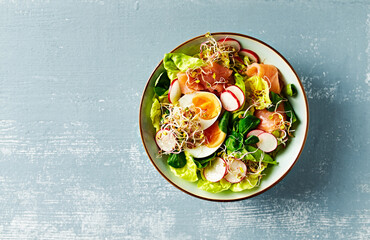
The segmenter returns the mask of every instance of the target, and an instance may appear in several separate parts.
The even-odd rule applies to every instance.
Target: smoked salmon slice
[[[181,92],[183,94],[187,94],[197,91],[206,90],[200,82],[197,83],[195,79],[193,77],[189,76],[185,73],[181,72],[180,71],[177,75],[180,86]]]
[[[235,83],[232,75],[233,71],[217,63],[213,63],[209,65],[200,69],[195,70],[196,72],[193,77],[180,71],[177,75],[181,90],[182,94],[187,94],[196,91],[206,90],[210,92],[221,93],[226,87],[226,86]]]
[[[284,112],[284,108],[283,104],[279,104],[279,105],[276,112],[269,112],[269,111],[265,109],[261,110],[256,110],[254,114],[257,118],[258,117],[261,121],[257,128],[258,129],[265,131],[270,133],[278,129],[282,126],[282,122],[286,122],[286,115]],[[281,120],[280,116],[281,114],[282,118]],[[278,114],[276,113],[280,113],[280,115]]]
[[[231,84],[233,81],[233,77],[232,75],[233,71],[217,63],[214,62],[209,65],[203,68],[201,74],[199,78],[201,82],[206,89],[211,92],[216,92],[220,93],[225,89],[227,84]]]
[[[260,77],[267,81],[268,82],[270,87],[270,91],[274,92],[275,93],[280,94],[281,90],[281,88],[278,76],[278,71],[276,67],[272,65],[254,63],[250,65],[249,65],[246,72],[249,77],[256,76]]]

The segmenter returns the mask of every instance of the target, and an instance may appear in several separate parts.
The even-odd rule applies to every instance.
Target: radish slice
[[[160,149],[167,153],[169,153],[174,150],[177,144],[177,142],[176,138],[174,134],[168,130],[163,129],[158,131],[155,138],[157,144]]]
[[[264,132],[258,135],[259,141],[257,144],[257,147],[263,151],[268,153],[276,149],[277,145],[277,140],[275,136],[273,134]]]
[[[257,54],[253,51],[248,49],[242,49],[241,51],[240,49],[239,56],[243,56],[243,57],[247,56],[253,64],[254,62],[258,63],[259,62],[259,58]]]
[[[226,176],[225,177],[226,180],[231,183],[237,183],[243,180],[246,175],[247,168],[244,162],[240,160],[234,160],[228,167],[228,172]]]
[[[221,158],[217,157],[212,161],[210,163],[207,167],[204,168],[203,173],[204,176],[208,181],[213,182],[217,182],[221,180],[225,175],[227,171],[227,165],[225,161]]]
[[[240,104],[237,97],[236,98],[235,94],[230,91],[226,90],[221,93],[220,99],[222,103],[222,105],[225,109],[225,110],[229,111],[233,111],[237,110],[240,106]]]
[[[170,103],[174,103],[178,101],[178,100],[181,96],[181,90],[180,85],[178,79],[174,79],[176,80],[173,80],[170,86],[168,94],[168,99]]]
[[[241,47],[240,43],[236,40],[231,38],[225,38],[218,40],[218,44],[219,43],[225,46],[229,46],[234,48],[236,52],[239,52],[241,48]]]
[[[239,105],[242,106],[244,104],[245,98],[244,92],[237,86],[235,85],[233,85],[228,87],[227,86],[226,90],[232,92],[237,98],[239,102]]]
[[[263,130],[256,129],[251,131],[247,134],[247,138],[252,135],[257,136],[261,134],[261,133],[265,133],[264,132]]]

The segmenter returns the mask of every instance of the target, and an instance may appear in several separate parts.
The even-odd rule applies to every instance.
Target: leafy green
[[[169,103],[168,94],[168,90],[163,94],[165,95],[159,96],[158,97],[159,102],[163,104],[164,103]]]
[[[230,125],[232,130],[238,132],[238,128],[239,126],[238,124],[241,118],[237,117],[238,118],[233,118],[231,124],[228,125]]]
[[[297,121],[297,117],[294,111],[292,106],[291,105],[289,101],[288,101],[284,102],[284,104],[285,112],[288,118],[291,119],[292,123],[296,122]]]
[[[280,103],[284,102],[284,109],[286,114],[288,118],[292,120],[292,124],[293,123],[297,121],[297,117],[292,106],[291,105],[288,99],[284,98],[277,94],[273,92],[270,93],[272,104],[269,108],[266,109],[272,113]]]
[[[241,118],[238,123],[238,129],[239,133],[240,133],[244,136],[251,130],[256,128],[259,124],[261,120],[253,115],[248,115],[244,118]]]
[[[197,167],[193,160],[193,157],[186,151],[185,150],[186,164],[185,166],[181,168],[177,168],[169,167],[171,171],[174,175],[183,179],[191,182],[195,182],[198,180],[197,171]]]
[[[234,76],[235,81],[235,85],[238,86],[243,92],[245,98],[246,95],[246,91],[245,86],[244,77],[238,73],[235,73]],[[243,104],[240,108],[240,109],[244,109],[243,108],[245,104],[245,100]]]
[[[245,82],[246,92],[249,93],[246,97],[247,100],[250,105],[255,104],[256,104],[256,109],[264,109],[270,105],[271,101],[269,97],[269,86],[267,82],[263,79],[262,78],[257,76],[255,76],[248,78]]]
[[[267,163],[273,164],[276,165],[277,163],[271,156],[265,153],[261,150],[252,146],[248,145],[247,144],[246,149],[247,151],[252,153],[250,154],[254,157],[256,161],[260,161],[262,158],[262,162]]]
[[[231,187],[231,183],[227,181],[224,179],[222,179],[218,182],[211,182],[207,180],[203,179],[200,179],[197,184],[198,188],[212,193],[216,193],[221,192],[227,190]]]
[[[275,150],[273,152],[269,153],[271,156],[271,157],[276,158],[276,157],[279,152],[285,148],[286,147],[282,144],[279,144]]]
[[[251,189],[255,187],[257,185],[259,178],[260,174],[250,174],[246,176],[241,182],[233,184],[232,185],[230,188],[231,191],[235,192],[239,192],[247,189]]]
[[[153,97],[153,102],[151,107],[150,116],[153,125],[157,132],[160,128],[161,112],[161,107],[160,103],[156,97]]]
[[[162,72],[158,77],[155,82],[154,88],[154,92],[159,96],[161,96],[165,94],[168,90],[170,86],[170,80],[165,72]]]
[[[273,92],[270,92],[270,98],[272,103],[270,107],[267,108],[268,111],[273,112],[274,112],[276,107],[278,107],[278,106],[282,101],[283,100],[284,100],[281,96]]]
[[[194,57],[181,53],[166,53],[163,60],[164,68],[166,69],[168,76],[171,80],[173,80],[177,78],[177,73],[181,71],[181,72],[185,72],[188,68],[193,69],[204,66],[205,62],[202,60],[198,58]]]
[[[276,138],[280,138],[281,134],[281,130],[278,129],[271,132],[271,134],[273,134]]]
[[[175,168],[181,168],[185,166],[187,161],[185,156],[184,152],[180,152],[179,154],[170,154],[167,161],[168,165]]]
[[[221,118],[219,122],[219,126],[220,130],[227,134],[228,132],[228,127],[231,114],[230,112],[226,111],[225,111]]]
[[[247,112],[246,114],[253,115],[255,110],[254,107],[251,107],[246,104],[242,109],[235,112],[234,111],[232,115],[232,119],[233,123],[237,118],[239,120],[245,113],[246,110]],[[247,110],[248,108],[248,111]]]
[[[243,135],[235,131],[232,131],[228,138],[226,139],[225,144],[228,151],[233,152],[237,151],[243,147]]]
[[[297,89],[294,84],[288,84],[284,87],[283,92],[286,96],[296,96],[298,91],[297,90]]]
[[[238,159],[241,159],[246,161],[250,160],[249,161],[257,162],[257,161],[253,156],[253,155],[248,152],[245,148],[243,148],[238,151],[233,153],[233,156]]]
[[[257,136],[253,135],[249,136],[244,142],[245,146],[246,145],[254,144],[259,142],[259,138]]]
[[[214,159],[216,155],[216,153],[215,153],[210,156],[203,158],[193,158],[194,162],[197,166],[198,170],[199,169],[206,167],[210,161]]]

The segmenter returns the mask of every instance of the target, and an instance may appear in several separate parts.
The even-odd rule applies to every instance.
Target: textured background
[[[129,0],[115,1],[90,0],[76,1],[21,1],[0,1],[0,239],[261,239],[370,239],[369,112],[370,92],[370,1],[309,1],[301,0],[279,1],[214,1]],[[310,129],[306,146],[299,161],[283,181],[265,193],[249,200],[229,203],[208,202],[188,196],[171,185],[155,170],[146,155],[140,139],[138,124],[138,109],[142,91],[150,74],[164,54],[185,40],[208,32],[227,31],[243,33],[263,40],[281,52],[296,70],[306,88],[311,114]]]

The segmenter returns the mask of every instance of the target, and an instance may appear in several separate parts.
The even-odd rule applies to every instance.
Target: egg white
[[[212,125],[217,119],[219,116],[221,112],[222,106],[222,104],[220,100],[215,94],[208,92],[193,92],[195,93],[187,94],[186,94],[179,99],[179,103],[180,107],[189,107],[193,105],[192,101],[195,96],[199,93],[205,94],[209,94],[213,95],[220,105],[220,110],[217,115],[214,118],[210,119],[205,119],[199,118],[200,126],[200,130],[202,130],[206,129]]]
[[[183,149],[192,155],[193,157],[197,158],[201,158],[209,156],[215,152],[222,144],[222,142],[220,145],[214,148],[210,148],[204,145],[201,145],[191,149],[187,148]]]

